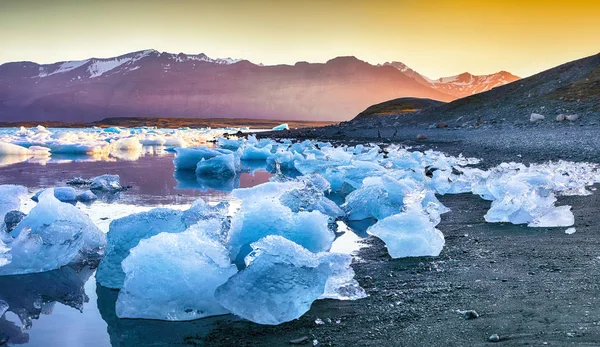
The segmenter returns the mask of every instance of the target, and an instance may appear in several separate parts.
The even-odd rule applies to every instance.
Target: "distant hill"
[[[398,97],[415,97],[449,101],[458,98],[451,85],[461,89],[457,83],[463,83],[462,79],[450,79],[445,83],[430,82],[412,70],[403,71],[396,66],[388,65],[375,66],[352,57],[338,57],[327,62],[316,64],[301,62],[291,65],[264,66],[237,59],[213,59],[205,55],[176,54],[147,50],[105,59],[93,58],[42,65],[31,62],[17,62],[0,65],[0,121],[36,121],[91,122],[109,117],[218,118],[241,118],[320,121],[339,121],[349,119],[370,105]],[[475,91],[486,90],[492,86],[475,79],[469,88]]]
[[[443,105],[445,103],[443,102],[431,99],[415,98],[404,97],[406,98],[399,98],[383,102],[369,107],[365,110],[357,115],[354,119],[359,119],[373,117],[394,115],[413,112],[432,107]]]
[[[560,114],[578,114],[584,119],[591,116],[592,122],[600,121],[600,54],[570,62],[534,75],[493,89],[488,91],[456,100],[448,103],[407,114],[398,114],[377,118],[384,124],[424,125],[442,122],[455,126],[473,125],[487,123],[503,123],[518,124],[529,123],[530,113],[539,113],[546,116],[546,122],[551,122]],[[355,126],[361,126],[361,118],[357,116],[352,122]]]

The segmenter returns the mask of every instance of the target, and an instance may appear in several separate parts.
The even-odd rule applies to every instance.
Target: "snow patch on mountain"
[[[59,73],[67,72],[78,68],[88,63],[89,59],[88,60],[74,61],[70,61],[61,63],[57,69],[53,71],[49,71],[51,66],[56,64],[41,66],[39,68],[40,74],[36,77],[45,77]]]
[[[161,53],[153,49],[149,49],[124,55],[118,57],[103,59],[94,58],[80,61],[70,61],[45,65],[39,65],[39,73],[36,77],[45,77],[74,70],[86,66],[83,75],[90,78],[97,78],[117,69],[122,66],[129,67],[123,72],[134,71],[142,67],[142,64],[133,64],[145,58],[150,57],[159,58],[164,57],[177,63],[182,63],[192,61],[198,61],[221,65],[230,65],[242,61],[242,59],[224,58],[213,59],[202,53],[195,55],[189,55],[181,53],[175,54],[163,52]],[[168,68],[172,65],[169,63],[162,66]]]

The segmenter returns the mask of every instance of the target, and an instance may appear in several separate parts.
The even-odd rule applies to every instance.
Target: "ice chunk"
[[[130,255],[121,263],[126,276],[116,304],[116,313],[121,318],[140,318],[179,321],[229,313],[216,300],[214,294],[216,288],[224,283],[237,272],[236,266],[231,264],[225,247],[202,232],[191,230],[176,234],[162,233],[142,241],[130,251]]]
[[[99,283],[103,286],[110,288],[121,288],[125,277],[121,267],[121,263],[129,254],[130,249],[136,246],[140,240],[145,239],[163,232],[178,233],[184,231],[187,227],[183,220],[183,211],[174,210],[162,208],[157,208],[150,211],[133,214],[119,219],[113,220],[110,224],[109,231],[107,235],[107,244],[104,256],[100,263],[96,276]]]
[[[81,193],[77,195],[77,201],[84,202],[91,202],[97,200],[98,198],[91,190],[87,190],[87,191]]]
[[[242,160],[266,160],[271,154],[272,145],[269,144],[261,148],[252,145],[248,145],[244,147],[241,157]]]
[[[26,187],[15,185],[0,185],[0,218],[3,220],[7,212],[14,210],[18,210],[21,205],[21,200],[20,198],[28,193],[28,191]]]
[[[349,283],[344,278],[343,272],[340,268],[346,268],[349,263],[350,256],[337,254],[325,253],[314,254],[299,245],[280,236],[268,236],[251,245],[253,251],[246,258],[246,268],[232,277],[224,284],[217,288],[215,296],[221,305],[236,315],[260,324],[275,325],[297,319],[310,309],[311,304],[325,293],[327,287],[332,291],[328,294],[333,296],[340,292],[336,286],[342,283]],[[332,270],[332,264],[341,267]],[[332,276],[338,278],[329,282]]]
[[[576,232],[576,228],[572,227],[573,228],[569,228],[565,230],[565,233],[571,235],[569,234],[574,234]]]
[[[229,203],[223,203],[213,207],[205,203],[202,199],[198,199],[191,208],[185,211],[174,210],[163,208],[157,208],[146,212],[138,213],[114,220],[110,223],[105,254],[99,265],[96,277],[101,285],[110,288],[121,288],[125,277],[121,267],[121,262],[129,255],[130,249],[136,246],[141,240],[146,239],[163,232],[170,233],[180,233],[199,221],[217,220],[219,227],[213,227],[214,235],[225,233],[229,226],[229,221],[225,215]]]
[[[0,268],[0,275],[8,275],[41,272],[55,269],[75,261],[80,261],[101,255],[106,241],[105,236],[93,223],[88,216],[72,205],[60,202],[54,196],[53,189],[48,189],[39,196],[40,201],[5,239],[6,246],[10,248],[10,252],[5,255],[10,262]]]
[[[289,127],[287,123],[283,123],[283,124],[273,127],[272,130],[274,131],[289,130]]]
[[[91,179],[90,189],[100,191],[108,191],[106,192],[122,190],[123,188],[120,183],[120,175],[114,175],[106,174],[104,175],[98,176]]]
[[[391,257],[395,258],[425,256],[438,256],[443,248],[445,242],[443,234],[435,228],[435,224],[427,214],[423,210],[420,204],[414,203],[409,203],[403,212],[384,218],[368,229],[367,233],[377,237],[384,241]]]
[[[243,143],[243,139],[228,139],[221,137],[220,136],[217,140],[217,147],[233,151],[237,151]]]
[[[288,207],[283,205],[279,200],[282,194],[289,190],[304,186],[299,182],[289,182],[283,183],[269,182],[251,188],[237,189],[231,194],[242,201],[241,209],[233,216],[228,240],[228,244],[233,258],[237,258],[240,251],[243,247],[268,235],[279,235],[297,243],[314,252],[328,251],[334,239],[334,233],[327,227],[328,221],[327,216],[316,210],[311,212],[303,211],[295,213]]]
[[[123,130],[118,127],[108,127],[104,129],[103,128],[103,132],[108,133],[114,133],[118,134],[122,132]]]
[[[227,154],[231,154],[234,152],[224,149],[210,149],[206,147],[201,147],[199,148],[175,148],[176,155],[173,161],[175,166],[176,170],[195,170],[199,162],[203,159],[209,159],[220,155]]]
[[[571,210],[571,206],[565,205],[566,206],[561,206],[551,209],[546,213],[542,215],[535,218],[532,222],[527,225],[530,227],[566,227],[574,225],[574,216]]]
[[[328,262],[331,272],[326,284],[324,293],[319,297],[320,299],[355,300],[363,298],[367,296],[364,290],[354,278],[355,273],[351,266],[352,261],[352,257],[346,254],[332,253],[322,253],[321,260]]]
[[[197,163],[196,170],[196,175],[202,177],[208,177],[229,178],[235,176],[240,171],[241,167],[239,158],[230,153],[231,154],[224,154],[207,159],[202,159]]]
[[[280,196],[280,200],[282,204],[290,208],[293,212],[308,211],[318,211],[335,219],[345,215],[344,211],[332,201],[324,196],[324,191],[329,190],[329,184],[320,174],[312,174],[314,175],[298,177],[297,180],[303,183],[303,187],[289,190]]]
[[[73,203],[77,201],[77,195],[76,190],[70,187],[57,187],[53,189],[54,191],[54,195],[59,201]],[[39,198],[40,194],[41,194],[46,190],[39,190],[31,199],[37,202]]]
[[[346,211],[348,220],[362,220],[371,218],[379,220],[398,213],[404,208],[405,204],[404,198],[408,195],[413,195],[419,193],[423,195],[421,202],[422,206],[432,210],[436,210],[439,215],[449,210],[439,202],[433,193],[417,182],[408,178],[397,180],[389,175],[384,175],[379,177],[369,177],[364,180],[362,187],[352,192],[346,197],[346,201],[342,207]]]

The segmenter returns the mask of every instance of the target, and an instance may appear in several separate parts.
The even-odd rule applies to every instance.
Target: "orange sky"
[[[335,56],[352,55],[369,62],[401,61],[431,78],[452,75],[466,71],[480,74],[506,70],[521,76],[527,76],[565,62],[600,52],[600,0],[543,1],[539,0],[397,0],[351,0],[261,1],[207,0],[203,1],[107,0],[0,0],[0,62],[28,60],[44,63],[93,57],[107,57],[149,48],[176,53],[205,53],[212,57],[246,58],[256,63],[274,64],[281,63],[292,64],[297,61],[323,62]]]

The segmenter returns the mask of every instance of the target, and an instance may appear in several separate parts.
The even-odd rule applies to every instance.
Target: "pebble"
[[[492,335],[487,339],[491,342],[499,342],[500,340],[500,339],[499,335],[495,334]]]
[[[288,342],[291,344],[303,344],[307,343],[309,339],[308,336],[303,336],[297,339],[291,340]]]
[[[464,314],[464,318],[468,320],[473,319],[475,319],[479,317],[479,314],[474,310],[467,310]]]

